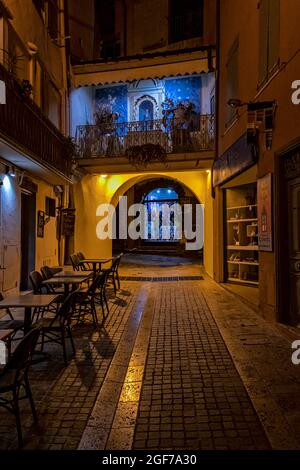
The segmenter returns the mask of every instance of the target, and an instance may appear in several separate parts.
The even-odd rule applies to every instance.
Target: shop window
[[[274,72],[278,64],[279,54],[280,15],[280,0],[260,0],[259,7],[259,85],[264,84]]]
[[[230,125],[236,115],[235,109],[231,107],[227,104],[230,99],[239,98],[239,70],[238,66],[239,58],[239,39],[237,38],[234,42],[229,52],[226,67],[226,100],[225,104],[226,108],[226,126]]]
[[[226,189],[226,195],[225,218],[227,241],[225,251],[225,260],[227,277],[227,281],[257,286],[259,277],[258,227],[257,210],[257,183],[253,183],[245,185]]]

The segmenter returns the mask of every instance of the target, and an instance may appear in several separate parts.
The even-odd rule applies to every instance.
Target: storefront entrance
[[[279,307],[279,321],[298,327],[300,327],[300,147],[297,148],[281,156],[280,155],[279,178],[279,184],[280,188],[279,197],[279,227],[278,225],[279,243],[278,249],[279,257],[279,267],[278,271],[279,281],[278,297]]]

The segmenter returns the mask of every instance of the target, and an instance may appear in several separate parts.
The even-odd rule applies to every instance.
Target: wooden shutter
[[[269,0],[260,0],[259,9],[259,75],[258,80],[259,84],[263,83],[267,79],[268,73],[268,45],[269,37],[268,39],[269,21]]]
[[[279,53],[279,46],[280,24],[280,0],[269,0],[269,40],[268,69],[269,74],[278,63]]]
[[[239,98],[239,68],[238,64],[239,58],[239,37],[234,42],[229,52],[228,57],[227,66],[226,89],[226,124],[230,124],[236,113],[236,109],[232,108],[227,105],[228,100],[234,98]]]

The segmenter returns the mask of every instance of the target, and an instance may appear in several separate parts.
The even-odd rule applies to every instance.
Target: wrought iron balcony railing
[[[38,162],[59,171],[65,176],[69,176],[71,164],[72,150],[72,145],[69,139],[65,138],[31,99],[22,96],[22,87],[7,71],[0,63],[0,80],[4,81],[6,85],[6,105],[1,105],[0,120],[0,136],[8,141],[27,154]]]
[[[83,125],[77,126],[75,140],[77,147],[77,154],[78,158],[96,158],[108,156],[123,156],[129,148],[149,144],[160,145],[166,153],[182,153],[214,150],[214,115],[200,115],[195,122],[189,123],[176,122],[176,119],[168,120],[161,119],[157,120],[138,121],[117,123],[106,123],[99,125]]]

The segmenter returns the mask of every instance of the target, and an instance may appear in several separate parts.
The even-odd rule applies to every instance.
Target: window
[[[264,84],[274,72],[278,64],[279,54],[280,15],[280,0],[260,0],[259,9],[259,78],[259,85]]]
[[[226,126],[230,125],[234,118],[236,114],[235,109],[227,105],[229,99],[239,98],[239,77],[238,73],[239,49],[239,39],[237,38],[234,42],[229,52],[226,67],[226,104],[225,102],[226,109],[226,113],[225,120]]]
[[[203,34],[203,0],[170,0],[169,31],[169,43],[172,43],[196,37],[201,37]]]
[[[177,192],[171,188],[158,188],[149,192],[145,197],[143,202],[147,209],[147,220],[144,228],[146,237],[150,241],[157,241],[171,242],[178,241],[180,237],[181,225],[174,213],[174,204],[179,204],[179,197]],[[165,209],[169,206],[169,212]]]
[[[47,3],[48,8],[47,9],[47,25],[49,34],[52,39],[56,39],[59,35],[59,11],[58,0],[48,0]]]
[[[45,8],[45,0],[33,0],[33,2],[38,12],[42,18],[44,18]]]

